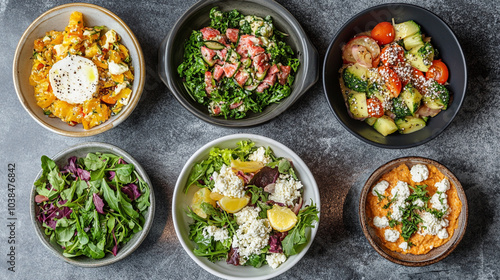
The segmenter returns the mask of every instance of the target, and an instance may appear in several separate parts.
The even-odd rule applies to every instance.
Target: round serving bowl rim
[[[417,5],[406,3],[386,3],[367,8],[355,14],[338,29],[328,47],[323,60],[322,74],[322,80],[324,93],[330,108],[338,122],[348,131],[357,138],[368,144],[381,148],[392,149],[406,149],[416,147],[431,141],[445,131],[453,121],[463,105],[463,102],[466,96],[467,88],[467,63],[466,58],[460,43],[455,33],[447,23],[440,16],[425,8]],[[459,102],[456,110],[444,126],[440,127],[438,132],[420,141],[409,144],[402,145],[386,144],[381,144],[366,138],[357,133],[346,124],[342,120],[336,111],[330,103],[329,94],[327,90],[326,79],[325,75],[327,70],[327,61],[328,59],[334,44],[339,36],[346,28],[350,24],[359,17],[376,9],[378,9],[393,6],[405,6],[410,8],[419,9],[438,19],[449,32],[457,44],[459,52],[461,55],[461,61],[463,62],[464,74],[465,78],[464,81],[463,94],[461,100],[453,99],[453,102]]]
[[[14,87],[19,100],[26,112],[40,125],[46,129],[57,134],[70,137],[86,137],[99,134],[111,129],[126,120],[132,114],[140,99],[144,88],[146,75],[145,62],[143,52],[138,40],[128,25],[118,16],[109,10],[97,5],[86,3],[67,3],[52,8],[40,15],[26,28],[17,45],[14,56],[12,70]],[[89,130],[75,131],[69,131],[65,129],[54,126],[46,122],[43,117],[41,118],[31,110],[21,89],[21,81],[18,76],[18,65],[21,63],[20,58],[22,49],[27,42],[26,40],[42,21],[49,20],[44,18],[60,10],[73,7],[76,8],[81,7],[90,8],[107,15],[114,19],[117,23],[125,29],[133,44],[134,51],[137,51],[137,55],[139,59],[138,64],[140,71],[140,75],[133,82],[138,83],[137,90],[133,92],[130,100],[127,106],[118,115],[114,120],[109,119],[102,124]],[[128,46],[129,51],[132,46]]]
[[[387,162],[376,168],[365,182],[361,190],[358,211],[359,221],[364,235],[369,243],[379,255],[392,262],[401,265],[413,267],[420,267],[430,265],[441,261],[454,251],[463,238],[467,229],[468,219],[468,204],[465,191],[461,183],[451,170],[436,160],[428,158],[416,156],[408,156],[394,159]],[[454,231],[454,234],[459,234],[455,240],[451,239],[446,243],[440,246],[450,246],[445,251],[435,257],[419,261],[407,261],[396,258],[386,253],[374,239],[368,229],[369,225],[366,219],[366,201],[373,185],[383,174],[377,176],[376,174],[380,170],[385,169],[389,166],[393,166],[394,169],[400,164],[405,164],[411,161],[416,161],[422,163],[430,164],[436,167],[440,172],[444,171],[449,174],[449,179],[453,182],[458,193],[460,193],[463,197],[461,212],[457,218],[458,220],[463,215],[464,222],[457,227]],[[446,244],[449,242],[453,242],[450,244]],[[385,171],[389,172],[390,170]]]
[[[132,164],[134,164],[134,168],[145,182],[149,185],[150,193],[149,197],[150,201],[150,205],[148,211],[142,231],[133,234],[138,235],[137,239],[132,244],[130,239],[126,245],[131,246],[121,255],[119,250],[117,256],[95,260],[90,258],[85,257],[85,260],[91,260],[90,263],[73,258],[67,258],[54,248],[58,244],[52,244],[46,240],[46,235],[41,229],[41,225],[36,216],[36,202],[35,204],[36,189],[33,184],[41,177],[43,170],[38,172],[32,186],[30,194],[30,218],[36,234],[41,243],[50,251],[55,255],[66,262],[76,266],[85,267],[99,267],[109,265],[124,259],[133,253],[142,243],[146,238],[154,222],[155,208],[155,199],[154,190],[150,179],[146,172],[139,162],[128,153],[122,149],[110,144],[101,142],[84,142],[65,148],[49,158],[55,161],[62,157],[71,153],[78,152],[79,150],[89,148],[98,151],[101,149],[106,149],[111,151],[110,153],[131,159]]]
[[[188,177],[190,172],[198,157],[202,154],[206,153],[212,148],[223,142],[233,141],[235,146],[238,140],[249,140],[262,142],[271,147],[278,147],[286,152],[287,155],[295,157],[294,166],[301,166],[304,172],[300,176],[309,178],[311,182],[311,186],[306,186],[312,190],[313,201],[316,205],[318,210],[321,211],[321,206],[319,188],[313,174],[312,173],[305,162],[293,151],[285,145],[273,139],[260,135],[245,133],[228,135],[215,139],[205,144],[194,152],[186,162],[182,169],[176,182],[172,200],[172,215],[174,228],[178,239],[186,253],[202,268],[206,271],[218,277],[229,279],[268,279],[284,273],[293,267],[302,259],[309,249],[312,244],[317,233],[320,223],[321,213],[318,214],[319,219],[314,228],[310,228],[310,238],[307,243],[298,254],[289,257],[294,257],[293,261],[288,259],[284,264],[289,263],[286,267],[279,267],[271,273],[267,275],[256,277],[253,276],[243,277],[228,275],[218,271],[204,264],[199,257],[195,256],[187,244],[190,240],[185,241],[181,236],[181,231],[184,231],[183,227],[177,217],[179,203],[176,198],[183,193],[184,185],[180,185],[184,177]]]

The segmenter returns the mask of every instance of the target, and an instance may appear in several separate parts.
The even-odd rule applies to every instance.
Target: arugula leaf
[[[314,228],[314,221],[320,221],[318,216],[319,212],[314,204],[311,199],[311,205],[306,207],[300,211],[298,215],[297,214],[298,221],[294,228],[289,232],[282,242],[283,251],[286,256],[296,255],[297,253],[298,246],[307,242],[306,233],[306,228]]]
[[[101,159],[100,159],[98,155],[93,153],[88,153],[86,157],[84,159],[84,163],[87,169],[88,169],[91,171],[95,171],[104,167],[106,163]]]
[[[109,207],[114,210],[120,213],[121,212],[118,203],[118,199],[116,193],[110,188],[105,179],[102,179],[101,184],[101,188],[103,195],[104,199]]]

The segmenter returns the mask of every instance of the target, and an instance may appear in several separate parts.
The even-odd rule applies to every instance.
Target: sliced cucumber
[[[357,64],[353,64],[344,69],[343,74],[344,83],[347,88],[360,92],[365,92],[368,87],[368,70],[364,67]]]
[[[416,33],[408,37],[404,38],[403,43],[406,50],[410,50],[415,48],[419,48],[418,49],[424,45],[424,44],[421,33],[419,32]]]
[[[255,77],[258,81],[262,81],[265,77],[267,73],[267,70],[261,73],[255,73]]]
[[[399,41],[400,40],[410,36],[420,31],[420,26],[412,20],[397,24],[394,25],[395,33],[395,41]]]
[[[388,116],[385,115],[377,119],[373,126],[374,129],[384,136],[386,136],[395,132],[399,129],[398,128],[395,123],[393,119]]]
[[[252,62],[253,61],[249,58],[243,58],[242,60],[241,58],[242,66],[245,68],[247,68],[251,66]]]
[[[411,84],[407,84],[404,88],[400,95],[401,98],[404,102],[412,115],[415,115],[415,113],[418,109],[420,106],[422,98],[422,96],[417,89],[412,86]]]
[[[368,113],[366,97],[365,93],[360,92],[352,91],[348,99],[349,109],[353,116],[357,119],[364,119],[368,117]]]
[[[207,48],[214,50],[221,50],[225,48],[225,46],[223,44],[216,41],[205,41],[204,43]]]
[[[237,52],[232,49],[229,49],[227,54],[226,57],[226,62],[229,62],[233,64],[239,62],[240,60],[240,56]]]
[[[412,133],[424,128],[426,126],[426,122],[422,119],[418,117],[410,116],[406,116],[406,117],[398,119],[397,118],[395,122],[398,129],[401,134],[407,134]]]
[[[373,126],[374,124],[377,120],[378,119],[374,117],[370,117],[366,119],[365,120],[365,121],[368,125]]]
[[[260,84],[252,84],[254,85],[249,85],[245,86],[245,90],[252,91],[256,89],[259,85]]]

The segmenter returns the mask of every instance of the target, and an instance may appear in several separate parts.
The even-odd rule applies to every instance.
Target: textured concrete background
[[[417,279],[421,278],[458,279],[498,279],[500,275],[500,232],[499,207],[500,133],[495,124],[500,118],[499,35],[500,6],[494,1],[409,1],[428,8],[445,20],[456,33],[468,59],[469,73],[468,93],[463,106],[453,123],[439,137],[419,147],[405,150],[384,150],[361,142],[344,129],[334,117],[326,102],[320,81],[295,105],[269,123],[250,129],[228,129],[209,125],[197,119],[180,105],[156,76],[157,48],[181,14],[193,4],[195,0],[147,1],[93,1],[117,14],[133,29],[141,44],[146,57],[147,81],[142,100],[130,117],[116,128],[97,136],[82,139],[68,138],[51,133],[32,120],[19,103],[12,82],[12,61],[16,45],[23,32],[33,20],[48,9],[68,1],[17,1],[0,0],[0,22],[2,38],[0,42],[0,105],[0,216],[0,278],[7,279],[178,279],[214,278],[195,264],[184,251],[178,241],[173,228],[170,203],[176,179],[188,157],[209,140],[235,133],[254,133],[276,139],[294,150],[310,167],[320,187],[322,202],[322,219],[318,235],[306,256],[292,269],[282,275],[280,279],[360,279],[364,278]],[[118,263],[98,269],[82,269],[65,263],[47,251],[37,239],[29,217],[29,195],[32,182],[39,170],[39,158],[44,154],[50,156],[67,147],[85,141],[100,141],[116,145],[126,150],[143,165],[153,182],[157,204],[154,226],[143,244],[133,255]],[[362,184],[378,166],[397,157],[414,155],[432,158],[449,167],[463,184],[469,201],[469,225],[463,241],[450,256],[435,265],[421,268],[412,268],[396,265],[379,256],[366,240],[358,223],[357,202]],[[338,28],[352,16],[362,10],[386,1],[373,1],[279,0],[302,24],[323,58],[327,47]],[[6,184],[8,163],[16,163],[18,216],[17,241],[17,273],[7,271]]]

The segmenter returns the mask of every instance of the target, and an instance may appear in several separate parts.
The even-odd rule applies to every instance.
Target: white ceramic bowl
[[[205,258],[195,256],[193,252],[196,244],[189,239],[189,225],[193,220],[187,216],[185,211],[190,204],[192,196],[183,192],[185,186],[192,169],[195,164],[208,157],[209,152],[212,147],[227,148],[235,148],[238,141],[245,140],[252,140],[258,146],[271,147],[276,156],[281,157],[286,157],[292,161],[298,177],[302,182],[304,186],[304,203],[309,205],[311,198],[320,211],[320,197],[318,187],[312,174],[305,163],[301,160],[299,156],[283,144],[269,138],[252,134],[234,134],[217,139],[203,146],[190,157],[183,168],[178,178],[175,188],[172,205],[173,221],[176,233],[179,240],[185,250],[192,259],[202,268],[216,276],[231,279],[266,279],[278,276],[294,266],[306,253],[313,241],[318,229],[318,224],[313,228],[307,230],[307,234],[308,242],[302,246],[297,254],[289,257],[287,261],[279,266],[276,270],[267,265],[257,269],[250,266],[235,266],[227,264],[224,260],[214,263]]]
[[[78,144],[63,150],[51,158],[59,167],[64,166],[68,163],[68,159],[73,156],[84,157],[89,153],[93,153],[97,152],[104,153],[108,153],[120,156],[128,163],[134,165],[134,168],[142,179],[149,185],[150,191],[150,197],[149,195],[150,204],[142,231],[135,234],[123,247],[119,249],[116,257],[109,253],[103,259],[92,259],[85,256],[81,256],[73,258],[68,258],[62,255],[63,250],[61,246],[55,243],[51,243],[49,237],[44,233],[44,229],[37,218],[37,214],[38,207],[35,202],[36,188],[32,186],[30,201],[30,210],[31,218],[36,234],[44,246],[58,257],[71,264],[83,267],[97,267],[112,264],[125,258],[138,248],[147,236],[150,229],[153,223],[155,210],[155,201],[154,190],[148,175],[138,162],[128,153],[117,147],[109,144],[97,142],[87,142]],[[41,169],[34,181],[35,183],[43,173]]]
[[[48,130],[62,135],[74,137],[81,137],[95,135],[101,133],[110,129],[122,122],[130,115],[136,106],[139,100],[143,90],[145,79],[145,64],[143,54],[139,43],[132,31],[120,18],[108,10],[96,5],[81,3],[72,3],[54,7],[37,18],[26,30],[19,41],[15,54],[13,64],[13,79],[15,88],[20,102],[33,119]],[[104,123],[88,130],[83,129],[83,125],[69,126],[58,118],[50,118],[44,115],[43,110],[37,106],[34,94],[34,88],[29,82],[29,78],[32,66],[32,61],[33,47],[35,39],[43,37],[45,33],[52,30],[61,31],[67,26],[70,16],[73,11],[80,11],[83,15],[85,26],[105,26],[110,29],[114,29],[122,39],[122,43],[129,49],[135,76],[132,87],[132,94],[128,104],[120,113],[112,117]]]

